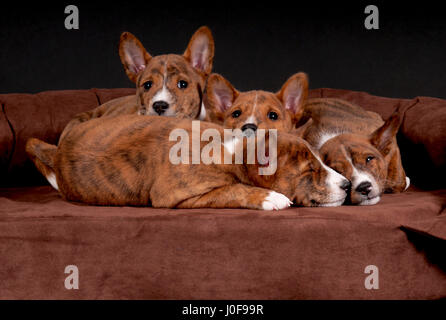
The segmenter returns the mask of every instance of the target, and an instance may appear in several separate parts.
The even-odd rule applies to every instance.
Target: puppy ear
[[[306,134],[309,129],[313,124],[313,120],[312,118],[308,118],[308,120],[302,125],[293,129],[292,132],[292,134],[300,138],[305,139]]]
[[[129,78],[132,82],[136,83],[137,76],[144,70],[151,57],[149,53],[145,49],[139,40],[132,34],[128,32],[123,32],[121,35],[119,45],[119,53],[121,61],[127,74]]]
[[[391,150],[391,146],[402,122],[402,118],[399,112],[394,112],[381,127],[375,130],[372,134],[370,138],[371,144],[377,148],[383,155],[387,155]]]
[[[190,41],[186,50],[183,55],[191,64],[195,68],[202,72],[206,75],[210,74],[212,70],[214,54],[214,41],[210,30],[207,26],[203,26],[195,32]]]
[[[239,93],[231,84],[231,83],[222,76],[214,73],[210,75],[207,81],[204,97],[204,103],[210,114],[209,116],[211,120],[223,121],[224,114],[226,110],[230,108],[237,97]]]
[[[280,90],[276,95],[282,102],[285,108],[293,115],[295,124],[299,121],[303,114],[303,107],[308,95],[308,78],[306,74],[302,72],[299,72],[290,77],[285,83]]]

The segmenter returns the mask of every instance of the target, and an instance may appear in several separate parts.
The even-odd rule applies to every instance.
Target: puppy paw
[[[280,193],[274,192],[276,191],[270,191],[268,195],[264,200],[262,203],[262,209],[265,210],[278,210],[283,209],[288,207],[293,203],[286,196]]]

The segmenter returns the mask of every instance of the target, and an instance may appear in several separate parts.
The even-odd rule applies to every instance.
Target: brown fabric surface
[[[343,99],[358,105],[367,110],[379,113],[386,120],[396,109],[399,103],[406,103],[411,100],[405,99],[399,99],[375,96],[365,92],[345,90],[339,89],[321,88],[319,89],[311,90],[309,94],[309,98],[336,98]]]
[[[436,255],[444,256],[444,246],[436,253],[415,245],[400,227],[404,224],[438,218],[446,204],[446,189],[433,192],[413,191],[399,194],[385,195],[378,205],[367,207],[346,206],[333,208],[292,208],[277,212],[266,212],[251,210],[219,210],[215,209],[185,210],[121,207],[91,207],[64,202],[49,186],[36,188],[0,189],[0,253],[2,260],[0,267],[0,298],[5,299],[225,299],[426,299],[446,297],[446,280],[445,265],[431,260]],[[65,267],[72,264],[79,268],[80,290],[68,290],[64,289]],[[379,269],[379,290],[366,290],[364,286],[366,265],[376,265]]]
[[[422,97],[414,99],[416,103],[407,110],[404,123],[403,122],[402,130],[404,134],[409,140],[415,144],[424,146],[430,157],[433,163],[437,167],[446,166],[446,101],[441,99]]]
[[[113,99],[119,98],[124,96],[133,95],[135,94],[135,88],[121,88],[119,89],[93,89],[98,97],[99,105],[103,104]]]
[[[63,129],[70,120],[78,113],[92,109],[111,99],[129,94],[133,89],[92,89],[90,90],[77,90],[49,91],[36,94],[0,94],[0,103],[2,107],[2,114],[0,118],[0,141],[2,141],[0,152],[3,176],[0,182],[0,186],[39,184],[45,184],[44,180],[36,171],[33,165],[27,157],[24,149],[26,141],[33,136],[49,143],[56,144]],[[5,123],[4,119],[10,121]]]
[[[423,235],[435,238],[446,241],[446,209],[444,209],[440,215],[426,219],[417,220],[413,221],[411,220],[407,222],[403,223],[402,228],[419,233]]]
[[[292,208],[278,212],[225,209],[176,210],[147,208],[84,206],[63,201],[51,187],[0,188],[0,299],[322,299],[429,299],[446,297],[446,259],[444,255],[446,232],[446,200],[445,177],[446,151],[445,100],[432,98],[394,99],[378,97],[363,92],[329,89],[317,89],[310,92],[310,97],[336,97],[358,104],[387,118],[398,106],[407,112],[398,139],[405,169],[413,184],[407,193],[385,195],[378,205],[366,207],[346,206],[331,208]],[[114,98],[131,94],[134,89],[93,89],[73,91],[50,91],[33,95],[21,94],[0,95],[0,144],[1,186],[47,184],[25,156],[24,145],[28,138],[36,137],[55,144],[67,122],[76,114],[91,109]],[[72,264],[79,266],[80,290],[64,289],[65,267]],[[375,264],[379,269],[380,289],[366,291],[364,267]]]
[[[0,174],[3,178],[7,173],[7,168],[13,151],[14,143],[14,138],[13,133],[5,115],[3,105],[0,100]]]

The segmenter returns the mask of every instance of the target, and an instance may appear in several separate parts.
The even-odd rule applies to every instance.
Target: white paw
[[[262,205],[262,209],[265,210],[278,210],[283,209],[288,207],[293,203],[286,196],[280,193],[278,193],[274,191],[270,191],[270,192],[263,202]]]
[[[410,178],[406,176],[406,185],[404,191],[407,190],[410,185]]]

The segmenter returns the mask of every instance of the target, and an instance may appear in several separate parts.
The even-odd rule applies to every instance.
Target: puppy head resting
[[[272,165],[269,163],[275,159],[277,162],[275,173],[271,175],[263,175],[259,174],[259,167],[263,166],[259,163],[265,163],[265,159],[261,160],[258,157],[255,164],[246,164],[245,166],[250,182],[262,187],[270,189],[285,195],[297,205],[304,206],[338,206],[342,204],[347,196],[347,192],[350,186],[350,182],[343,176],[327,166],[323,163],[317,154],[306,141],[291,134],[278,132],[277,147],[277,153],[275,158],[270,149],[269,142],[270,136],[260,140],[260,149],[265,150],[266,159],[266,163],[263,167]]]
[[[323,162],[351,181],[350,199],[352,204],[367,205],[376,204],[380,199],[382,192],[397,192],[402,191],[408,187],[409,182],[406,176],[400,160],[399,151],[396,141],[396,137],[401,121],[399,113],[395,113],[379,128],[374,131],[371,135],[364,135],[347,133],[338,135],[324,143],[319,151]]]
[[[183,55],[169,54],[152,57],[135,36],[128,32],[124,32],[121,36],[119,44],[119,54],[125,70],[130,80],[136,84],[136,90],[137,99],[140,109],[140,114],[168,116],[182,118],[198,118],[201,113],[201,103],[205,82],[212,69],[214,53],[214,42],[210,30],[206,27],[200,27],[192,37]]]

